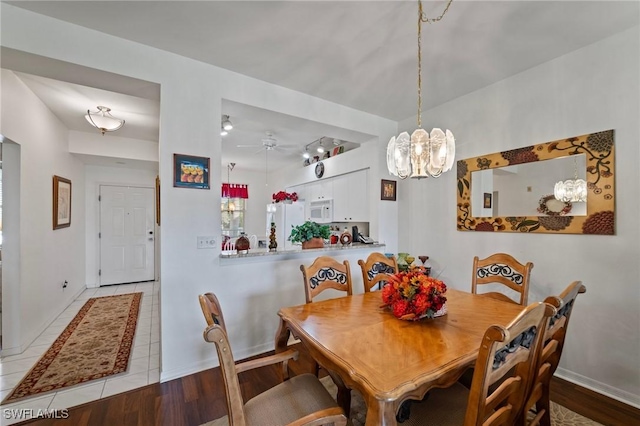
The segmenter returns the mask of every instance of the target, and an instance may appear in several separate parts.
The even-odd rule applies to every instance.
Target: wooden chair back
[[[366,260],[357,260],[361,268],[365,292],[370,292],[371,290],[376,284],[381,283],[384,285],[388,279],[390,275],[396,274],[398,271],[397,261],[395,256],[388,257],[383,254],[378,252],[374,252],[369,255]]]
[[[525,420],[529,410],[536,406],[536,415],[525,422],[530,425],[543,425],[550,426],[550,381],[558,366],[564,345],[568,325],[573,307],[578,294],[586,293],[586,287],[579,281],[574,281],[558,296],[549,296],[544,302],[556,307],[556,314],[549,318],[544,338],[544,346],[538,359],[534,380],[526,403],[523,410],[523,416]]]
[[[346,260],[341,263],[329,256],[320,256],[309,266],[301,265],[300,269],[303,275],[306,303],[312,303],[312,299],[323,291],[329,289],[334,289],[345,292],[349,295],[352,295],[352,283],[349,262]]]
[[[514,425],[518,420],[534,375],[536,360],[542,347],[545,326],[549,317],[555,314],[555,309],[546,303],[535,303],[526,308],[506,327],[495,325],[488,328],[483,337],[475,367],[465,417],[464,426]],[[490,386],[499,383],[496,388]]]
[[[207,327],[203,334],[205,341],[215,344],[225,388],[228,418],[230,425],[245,425],[246,421],[244,411],[244,406],[237,373],[234,360],[225,329],[220,324],[214,324]]]
[[[473,262],[472,293],[479,294],[477,291],[479,285],[500,283],[517,292],[520,296],[517,303],[523,306],[527,306],[531,270],[534,265],[530,262],[523,264],[508,254],[502,253],[496,253],[484,259],[479,259],[476,255]],[[496,292],[482,293],[501,300],[513,302],[514,300],[504,294]]]
[[[214,294],[209,292],[203,295],[199,295],[199,300],[202,311],[208,326],[216,324],[221,326],[226,333],[226,328],[220,304],[217,298]]]

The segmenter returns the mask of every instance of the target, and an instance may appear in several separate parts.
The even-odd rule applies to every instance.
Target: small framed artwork
[[[486,208],[491,208],[492,206],[492,194],[490,193],[484,193],[483,196],[483,207]]]
[[[396,201],[396,181],[382,179],[381,184],[381,200],[385,200]]]
[[[209,181],[210,159],[206,157],[201,157],[179,154],[174,154],[174,187],[204,189],[210,189]]]
[[[72,185],[70,180],[59,176],[53,175],[53,228],[54,230],[70,226],[71,214],[71,207]]]

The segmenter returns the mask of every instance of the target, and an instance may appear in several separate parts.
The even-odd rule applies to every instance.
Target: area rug
[[[120,295],[92,298],[87,301],[70,323],[35,365],[9,395],[4,399],[3,404],[27,397],[32,396],[120,373],[127,370],[137,322],[142,293],[132,293]]]
[[[551,401],[551,424],[554,426],[603,426],[599,423],[595,422]],[[440,422],[434,418],[434,413],[426,413],[424,408],[426,404],[416,402],[411,404],[411,414],[410,419],[400,424],[407,425],[438,426]],[[364,426],[366,418],[366,406],[362,397],[357,391],[352,391],[350,420],[348,424],[354,426]],[[322,383],[332,396],[335,398],[337,394],[337,388],[329,376],[320,379]],[[435,404],[442,409],[443,414],[450,418],[451,410],[457,409],[454,407],[446,407],[446,401]]]

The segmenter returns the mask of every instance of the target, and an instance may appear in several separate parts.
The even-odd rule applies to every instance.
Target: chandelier
[[[92,125],[100,130],[103,136],[106,132],[110,132],[118,130],[125,124],[125,120],[116,118],[112,116],[110,112],[111,110],[110,108],[103,106],[97,106],[98,111],[92,112],[88,110],[85,116],[86,120]]]
[[[414,178],[439,177],[442,173],[451,169],[453,165],[455,156],[455,140],[451,131],[447,130],[443,132],[440,128],[434,128],[430,133],[422,129],[421,120],[422,99],[421,37],[422,23],[430,23],[440,21],[447,12],[453,0],[449,0],[443,13],[436,18],[427,18],[423,11],[421,0],[418,0],[418,83],[417,128],[409,138],[408,132],[403,132],[399,135],[390,139],[387,148],[387,164],[389,173],[403,179],[410,177]]]
[[[560,181],[555,184],[554,191],[554,196],[557,200],[565,202],[587,202],[587,184],[585,180],[578,178],[577,167],[577,158],[574,156],[574,179],[569,179],[564,181]]]

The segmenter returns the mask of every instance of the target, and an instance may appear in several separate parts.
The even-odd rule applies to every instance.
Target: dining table
[[[276,336],[276,353],[286,350],[290,334],[298,338],[313,358],[333,375],[337,375],[347,389],[356,389],[361,393],[367,406],[366,425],[397,425],[396,414],[404,400],[421,400],[430,389],[448,387],[455,383],[467,369],[475,364],[482,338],[488,327],[494,324],[506,326],[523,310],[524,306],[449,288],[447,292],[447,314],[437,318],[408,321],[396,318],[391,311],[382,304],[381,291],[371,292],[282,308],[278,312],[280,323]],[[349,407],[342,407],[348,412]]]

